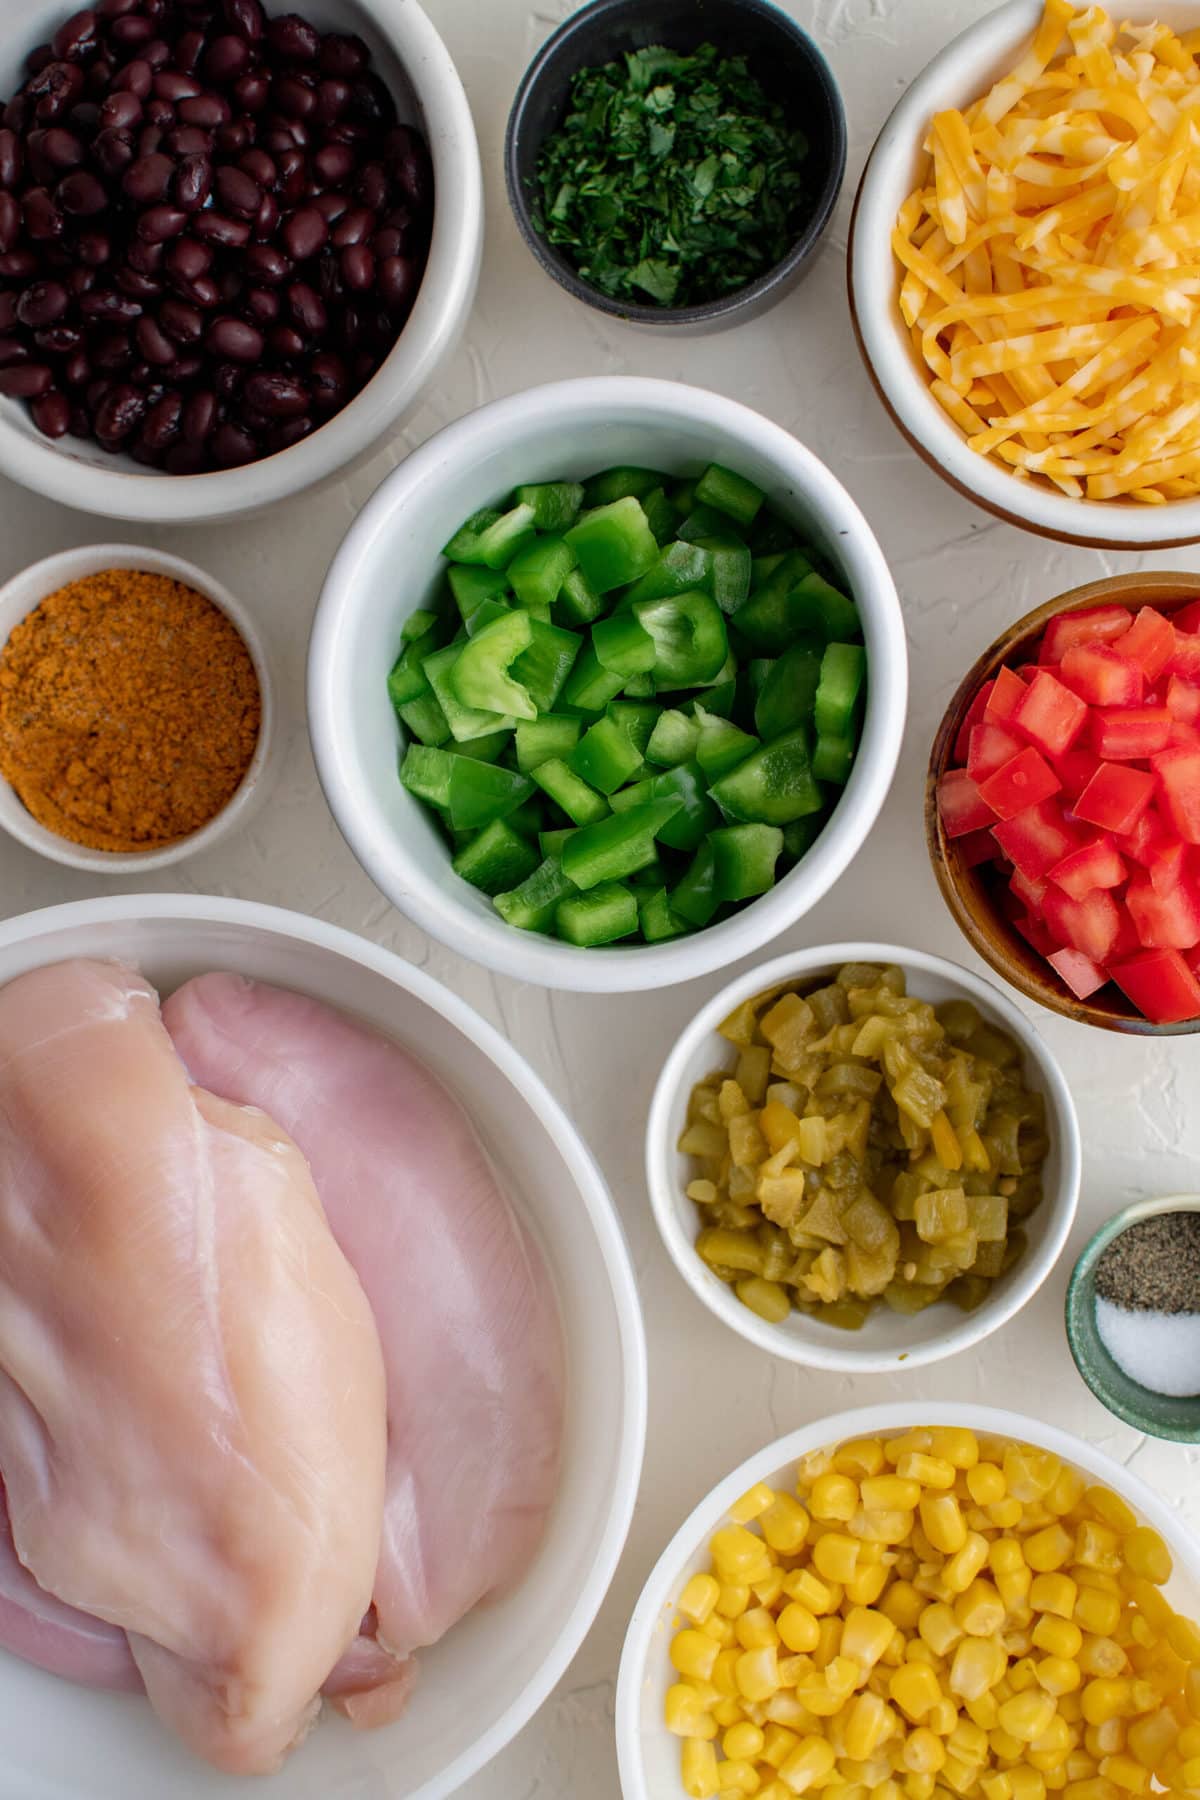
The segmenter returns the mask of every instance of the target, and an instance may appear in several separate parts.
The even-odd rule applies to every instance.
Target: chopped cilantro
[[[801,167],[808,151],[807,139],[749,73],[744,56],[723,56],[711,43],[687,55],[656,45],[576,75],[564,121],[543,146],[537,168],[539,228],[587,282],[614,299],[673,308],[700,304],[747,286],[784,257],[798,233],[809,204]]]

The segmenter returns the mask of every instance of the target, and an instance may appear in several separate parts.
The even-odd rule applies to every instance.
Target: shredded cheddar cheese
[[[892,239],[900,269],[899,308],[936,400],[978,454],[1001,460],[1016,478],[1051,484],[1069,496],[1159,505],[1200,492],[1200,30],[1178,36],[1163,24],[1117,24],[1096,4],[1077,12],[1067,0],[1047,0],[1042,21],[1014,67],[964,111],[946,110],[933,116],[924,145],[928,160],[922,182],[900,207]]]

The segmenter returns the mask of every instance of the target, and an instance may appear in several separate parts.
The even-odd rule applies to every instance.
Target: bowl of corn
[[[682,1526],[651,1573],[628,1626],[617,1686],[615,1726],[625,1800],[743,1796],[783,1800],[817,1789],[843,1800],[1025,1800],[1105,1800],[1192,1792],[1200,1786],[1200,1551],[1148,1485],[1084,1440],[1016,1413],[968,1405],[888,1403],[816,1421],[764,1448],[714,1488]]]
[[[801,949],[748,972],[713,997],[685,1029],[660,1074],[647,1124],[646,1175],[656,1223],[671,1257],[696,1296],[732,1329],[767,1352],[797,1363],[855,1373],[918,1366],[953,1354],[989,1335],[1034,1297],[1064,1247],[1078,1199],[1081,1151],[1075,1108],[1058,1062],[1021,1012],[990,983],[944,959],[896,946],[857,943]]]

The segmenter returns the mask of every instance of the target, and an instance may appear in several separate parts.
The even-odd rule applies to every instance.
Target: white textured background
[[[852,341],[844,292],[845,231],[853,192],[875,133],[905,85],[948,38],[988,9],[988,0],[790,0],[788,7],[824,47],[845,95],[851,137],[846,186],[823,256],[805,283],[763,320],[716,337],[678,341],[624,328],[577,304],[540,273],[519,240],[505,201],[499,151],[510,97],[530,54],[571,6],[554,0],[425,0],[462,73],[475,113],[487,184],[487,244],[479,301],[459,352],[391,449],[341,487],[237,526],[146,534],[208,568],[259,610],[279,673],[287,741],[277,784],[246,835],[162,878],[161,886],[253,898],[315,913],[386,944],[456,989],[511,1038],[563,1098],[602,1162],[634,1250],[650,1342],[650,1436],[642,1493],[627,1552],[597,1625],[557,1692],[509,1749],[465,1789],[471,1800],[619,1800],[611,1727],[614,1680],[625,1623],[643,1579],[679,1520],[723,1473],[774,1436],[827,1412],[887,1398],[976,1399],[1019,1407],[1089,1436],[1152,1482],[1200,1529],[1198,1454],[1144,1439],[1110,1419],[1074,1374],[1060,1320],[1069,1259],[1096,1225],[1133,1197],[1189,1189],[1200,1140],[1200,1040],[1143,1045],[1039,1015],[1038,1024],[1060,1054],[1079,1103],[1085,1142],[1084,1197],[1071,1252],[1028,1311],[974,1353],[907,1377],[839,1378],[774,1364],[722,1328],[686,1291],[657,1242],[644,1192],[640,1156],[645,1107],[657,1070],[676,1032],[724,976],[643,998],[550,995],[468,966],[395,914],[357,867],[326,814],[304,733],[303,670],[309,622],[327,562],[358,509],[403,452],[478,403],[540,381],[585,373],[644,373],[694,382],[734,395],[791,428],[842,477],[879,536],[901,589],[913,661],[910,723],[898,776],[879,828],[834,894],[769,951],[849,937],[879,938],[973,960],[940,900],[924,854],[920,803],[927,750],[938,719],[963,670],[1007,622],[1059,591],[1124,566],[1200,567],[1200,554],[1176,551],[1134,559],[1058,548],[988,518],[939,483],[891,429],[863,373]],[[103,524],[0,483],[0,578],[52,550],[105,537]],[[0,847],[0,910],[13,913],[92,893],[93,884],[4,840]]]

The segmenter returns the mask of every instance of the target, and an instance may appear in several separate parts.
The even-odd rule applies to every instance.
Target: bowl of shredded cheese
[[[910,87],[876,140],[856,200],[848,263],[851,308],[863,360],[895,422],[926,461],[959,491],[1008,521],[1062,541],[1112,548],[1166,547],[1200,540],[1200,197],[1200,8],[1136,1],[1118,14],[1061,0],[1011,0],[946,46]]]

